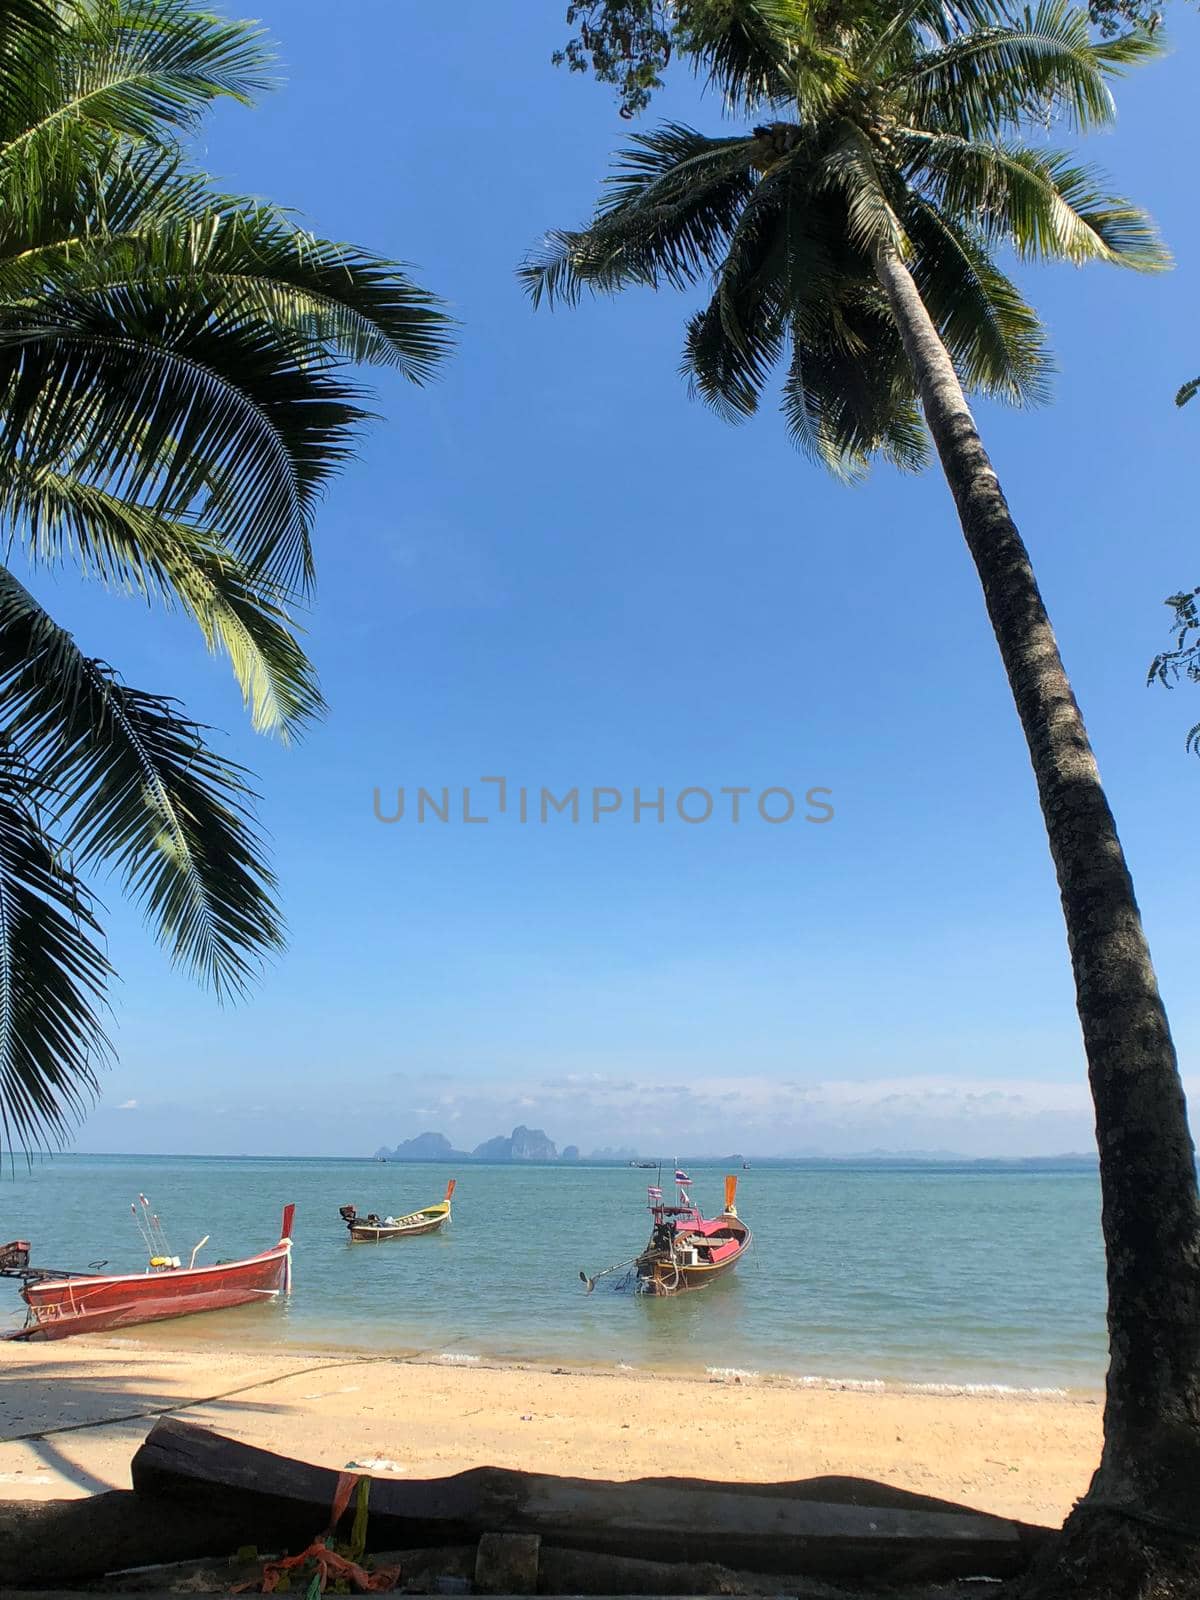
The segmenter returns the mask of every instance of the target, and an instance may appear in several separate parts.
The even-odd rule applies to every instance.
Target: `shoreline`
[[[229,1339],[182,1339],[156,1336],[157,1324],[136,1325],[127,1332],[99,1332],[55,1340],[0,1340],[0,1377],[4,1371],[6,1350],[63,1354],[64,1350],[135,1352],[141,1357],[193,1357],[198,1351],[252,1361],[336,1363],[512,1373],[678,1384],[717,1384],[810,1392],[838,1392],[959,1398],[1013,1399],[1035,1403],[1103,1404],[1103,1388],[962,1381],[801,1374],[727,1366],[649,1366],[626,1362],[602,1363],[568,1358],[521,1356],[413,1347],[382,1351],[362,1345],[317,1340],[277,1343]]]
[[[400,1364],[510,1371],[552,1372],[579,1376],[617,1375],[686,1383],[728,1381],[783,1389],[970,1397],[1012,1397],[1103,1403],[1104,1383],[1087,1385],[1049,1382],[1025,1383],[988,1379],[823,1373],[814,1373],[731,1364],[607,1362],[586,1357],[399,1344],[383,1351],[350,1333],[345,1339],[332,1333],[286,1340],[249,1338],[242,1329],[211,1326],[230,1312],[157,1324],[135,1325],[126,1334],[119,1331],[73,1336],[69,1341],[14,1340],[11,1328],[0,1329],[0,1349],[90,1344],[176,1353],[216,1350],[245,1356],[300,1360],[338,1355],[347,1359],[390,1360]]]
[[[15,1340],[0,1331],[0,1347],[37,1348],[87,1345],[160,1351],[167,1354],[220,1351],[242,1356],[300,1360],[335,1356],[366,1361],[389,1360],[401,1365],[508,1371],[549,1372],[583,1377],[612,1375],[684,1383],[738,1382],[744,1385],[808,1391],[836,1391],[974,1398],[1004,1397],[1103,1403],[1103,1384],[1012,1383],[996,1380],[800,1372],[729,1364],[609,1362],[587,1358],[405,1345],[383,1350],[354,1339],[310,1337],[284,1341],[238,1337],[226,1327],[215,1336],[206,1330],[212,1316],[171,1323],[169,1332],[160,1324],[137,1325],[128,1331],[77,1335],[67,1341]]]
[[[132,1328],[127,1336],[94,1334],[61,1341],[0,1344],[0,1494],[21,1500],[72,1497],[128,1486],[130,1458],[158,1415],[178,1415],[270,1450],[335,1467],[434,1478],[486,1464],[575,1476],[620,1479],[677,1475],[733,1482],[787,1482],[832,1476],[865,1478],[1030,1522],[1058,1523],[1086,1488],[1100,1452],[1101,1396],[1088,1393],[777,1377],[725,1369],[707,1373],[461,1358],[461,1353],[364,1354],[350,1351],[205,1344],[139,1338]]]

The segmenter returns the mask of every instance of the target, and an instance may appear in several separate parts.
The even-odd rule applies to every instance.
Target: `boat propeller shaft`
[[[580,1280],[585,1284],[589,1294],[593,1291],[597,1281],[601,1278],[633,1265],[641,1258],[639,1255],[605,1269],[590,1277],[581,1269],[579,1273]]]

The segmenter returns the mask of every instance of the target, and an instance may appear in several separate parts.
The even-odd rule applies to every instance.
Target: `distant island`
[[[509,1136],[500,1136],[484,1141],[469,1152],[455,1149],[442,1133],[424,1132],[401,1143],[392,1149],[381,1147],[374,1156],[378,1160],[401,1162],[549,1162],[580,1159],[578,1148],[570,1145],[560,1155],[556,1144],[541,1130],[518,1125]]]
[[[566,1145],[561,1151],[543,1130],[517,1125],[510,1134],[487,1139],[469,1151],[455,1148],[442,1132],[425,1131],[390,1148],[382,1145],[373,1155],[376,1161],[403,1163],[579,1163],[668,1166],[658,1158],[646,1163],[635,1148],[599,1148],[584,1157],[576,1144]],[[1015,1168],[1096,1166],[1096,1154],[1073,1152],[1050,1156],[973,1157],[941,1150],[892,1151],[877,1149],[849,1154],[831,1155],[808,1149],[790,1156],[755,1157],[754,1166],[798,1165],[836,1165],[933,1166],[942,1164],[991,1166],[1001,1164]],[[750,1164],[744,1155],[683,1155],[677,1159],[686,1165],[706,1166],[719,1165],[735,1171]]]

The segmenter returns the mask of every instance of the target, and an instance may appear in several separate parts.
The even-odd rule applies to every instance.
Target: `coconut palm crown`
[[[786,363],[781,406],[795,441],[842,476],[856,477],[877,454],[909,469],[923,465],[928,451],[914,377],[876,270],[879,252],[895,252],[906,263],[966,389],[1021,403],[1043,399],[1049,366],[1040,323],[996,258],[1005,245],[1021,256],[1155,269],[1166,263],[1154,229],[1139,208],[1109,195],[1095,171],[1045,141],[1057,125],[1080,132],[1106,125],[1115,113],[1106,79],[1160,48],[1144,32],[1094,43],[1085,12],[1058,0],[1016,13],[988,0],[920,1],[897,8],[869,0],[727,0],[681,7],[681,32],[688,50],[734,113],[762,119],[747,133],[716,139],[675,123],[629,141],[590,227],[553,233],[522,273],[534,300],[574,299],[584,287],[608,293],[629,285],[712,285],[711,299],[689,321],[682,365],[696,392],[730,419],[752,414],[774,369]]]
[[[311,528],[322,489],[347,458],[367,413],[345,370],[353,363],[387,364],[421,384],[447,350],[449,323],[438,303],[392,262],[311,235],[274,207],[223,194],[189,163],[185,141],[214,99],[250,101],[266,83],[270,58],[255,26],[220,18],[185,0],[7,0],[0,16],[0,517],[9,549],[0,573],[0,1129],[11,1148],[61,1134],[89,1094],[106,1047],[102,1013],[110,971],[85,873],[110,871],[144,912],[173,960],[225,995],[240,993],[283,934],[246,772],[217,754],[173,700],[128,686],[105,661],[87,654],[34,597],[39,571],[71,564],[90,580],[183,610],[232,665],[256,728],[288,739],[323,708],[316,677],[298,642],[290,611],[312,583]]]

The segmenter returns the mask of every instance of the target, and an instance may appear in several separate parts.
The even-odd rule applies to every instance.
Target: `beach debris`
[[[311,1577],[306,1589],[306,1596],[324,1594],[331,1583],[347,1585],[351,1592],[362,1594],[384,1592],[394,1589],[402,1579],[399,1565],[381,1567],[371,1571],[330,1547],[322,1536],[298,1554],[266,1562],[257,1578],[233,1587],[232,1594],[252,1592],[271,1594],[280,1589],[290,1589],[293,1572],[300,1577],[310,1576],[306,1569],[311,1569]]]
[[[403,1473],[409,1470],[406,1466],[389,1458],[378,1456],[365,1456],[351,1460],[346,1463],[346,1471]]]
[[[369,1512],[369,1501],[371,1482],[370,1477],[359,1479],[356,1488],[356,1509],[350,1539],[349,1554],[353,1560],[360,1561],[365,1553]],[[338,1519],[337,1508],[335,1503],[335,1514],[331,1523],[331,1530],[336,1527]]]
[[[316,1600],[326,1592],[331,1580],[343,1592],[342,1586],[360,1594],[385,1592],[396,1587],[402,1577],[400,1564],[386,1565],[370,1570],[362,1565],[367,1539],[371,1479],[344,1472],[339,1477],[332,1501],[329,1531],[296,1555],[266,1561],[256,1579],[234,1586],[232,1593],[257,1592],[268,1595],[279,1589],[290,1590],[292,1573],[299,1569],[306,1569],[296,1575],[309,1577],[305,1600]],[[349,1506],[352,1497],[355,1502],[355,1512],[349,1541],[342,1553],[333,1544],[334,1531]]]

